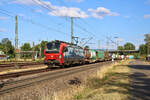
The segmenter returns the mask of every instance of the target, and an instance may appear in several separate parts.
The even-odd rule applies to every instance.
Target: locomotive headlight
[[[60,60],[62,56],[60,54],[59,56]]]

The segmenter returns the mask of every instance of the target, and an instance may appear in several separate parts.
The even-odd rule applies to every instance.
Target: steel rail
[[[16,65],[20,67],[30,65],[36,65],[43,64],[45,63],[41,63],[31,62],[33,63],[27,62],[29,63],[14,63],[4,64],[0,64],[0,68],[8,67],[12,67],[16,66]]]
[[[109,64],[112,62],[108,61],[110,62],[106,62],[95,64],[86,65],[79,67],[75,67],[59,71],[50,73],[48,73],[34,77],[21,80],[14,81],[10,82],[2,83],[0,85],[1,89],[0,87],[0,95],[10,92],[14,90],[19,89],[30,86],[35,83],[37,83],[48,80],[52,80],[57,78],[61,78],[61,77],[69,75],[80,72],[85,71],[87,70],[96,68],[101,67],[105,64]]]

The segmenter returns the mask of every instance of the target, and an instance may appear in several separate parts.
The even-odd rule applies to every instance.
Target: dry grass
[[[52,90],[47,87],[43,86],[38,87],[40,86],[35,87],[32,93],[19,95],[12,98],[12,96],[11,95],[6,97],[7,96],[3,96],[0,100],[127,100],[129,96],[129,91],[128,93],[129,87],[129,79],[128,81],[129,68],[127,67],[128,61],[122,61],[122,62],[111,64],[113,65],[108,66],[104,66],[93,75],[84,80],[83,79],[84,83],[77,85],[73,85],[68,88],[62,90]],[[53,88],[55,89],[55,87]]]
[[[54,96],[53,100],[127,100],[129,96],[129,91],[128,93],[129,87],[129,79],[128,77],[129,73],[129,69],[127,66],[127,65],[129,61],[123,61],[119,63],[114,63],[114,64],[108,67],[105,66],[98,71],[97,72],[95,75],[90,78],[86,80],[85,84],[84,84],[81,86],[75,86],[68,90],[64,91],[57,92],[57,95],[54,95]]]
[[[106,72],[100,73],[101,71],[99,73],[97,76],[98,77],[93,77],[91,80],[90,78],[87,84],[89,89],[90,88],[92,90],[81,99],[86,100],[84,99],[89,100],[127,100],[129,96],[129,77],[128,79],[129,72],[129,68],[127,66],[123,65],[116,65],[114,66],[109,68]],[[102,74],[103,76],[103,77],[101,76]]]
[[[17,69],[10,69],[3,71],[0,72],[0,76],[1,75],[12,73],[22,72],[35,70],[44,69],[48,67],[46,65],[42,65],[42,66],[31,67],[27,68]]]

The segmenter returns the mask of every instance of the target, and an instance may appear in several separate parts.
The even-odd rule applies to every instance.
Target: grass
[[[63,93],[59,92],[58,91],[57,99],[55,100],[125,100],[129,99],[129,85],[130,87],[129,81],[128,74],[129,76],[129,71],[130,71],[127,65],[128,63],[128,61],[121,61],[123,62],[113,64],[112,66],[109,66],[101,68],[101,70],[98,70],[96,74],[90,78],[87,79],[84,85],[80,86],[74,86],[70,92],[70,90],[66,90],[69,91],[69,96],[66,91],[63,91]]]
[[[27,100],[31,99],[32,100],[125,100],[129,99],[130,94],[129,93],[129,89],[130,85],[129,84],[129,80],[128,75],[129,77],[129,71],[130,71],[127,65],[129,61],[121,61],[123,62],[115,63],[113,64],[108,66],[104,66],[93,75],[90,75],[92,76],[84,79],[86,80],[83,80],[82,84],[74,85],[72,85],[65,89],[53,92],[52,92],[51,88],[43,86],[38,86],[33,89],[34,92],[32,94],[32,92],[28,94],[24,94],[13,97],[13,99],[11,95],[9,96],[3,96],[0,100]],[[48,86],[48,83],[47,84]]]
[[[44,69],[48,67],[44,65],[42,66],[32,67],[19,69],[8,69],[0,72],[0,75],[8,74],[13,73],[22,72],[35,70]]]

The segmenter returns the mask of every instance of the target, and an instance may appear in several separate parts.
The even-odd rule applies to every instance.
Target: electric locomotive
[[[44,59],[44,63],[47,64],[47,65],[52,67],[53,65],[64,66],[75,64],[83,64],[84,62],[84,52],[83,48],[74,44],[72,44],[62,41],[56,40],[48,43],[47,44],[44,51],[45,58]]]

